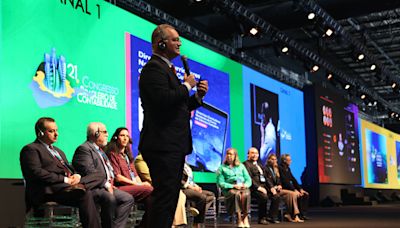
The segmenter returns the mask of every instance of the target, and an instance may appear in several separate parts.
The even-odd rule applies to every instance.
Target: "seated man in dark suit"
[[[269,187],[266,180],[263,168],[259,160],[259,152],[256,148],[252,147],[248,151],[248,160],[243,163],[248,171],[249,174],[252,180],[252,184],[251,189],[252,196],[256,198],[258,203],[258,224],[268,224],[267,217],[267,204]],[[279,205],[279,198],[273,197],[270,199],[272,200],[271,207],[277,204]],[[273,220],[274,222],[277,220]]]
[[[132,195],[123,191],[119,190],[113,186],[114,173],[110,162],[107,156],[102,149],[107,143],[108,135],[105,124],[93,122],[88,125],[87,130],[87,141],[78,147],[75,152],[73,159],[73,166],[80,172],[82,176],[90,175],[94,173],[97,173],[101,175],[102,184],[92,190],[95,201],[101,205],[101,213],[102,227],[112,227],[114,228],[125,227],[128,217],[134,202]]]
[[[26,185],[25,195],[26,207],[27,212],[32,209],[37,212],[41,204],[51,201],[70,206],[78,207],[82,226],[90,228],[95,227],[100,227],[100,223],[97,210],[90,189],[92,185],[96,185],[97,175],[89,176],[86,178],[81,178],[69,164],[63,151],[52,145],[58,140],[58,129],[54,119],[47,117],[42,117],[35,123],[35,132],[37,137],[34,142],[23,147],[20,153],[20,163],[22,172]]]
[[[298,208],[300,213],[299,218],[302,220],[306,220],[305,214],[307,210],[308,206],[309,193],[302,189],[302,188],[294,177],[290,169],[290,165],[292,161],[290,155],[288,154],[284,154],[281,156],[281,160],[279,168],[280,177],[283,189],[287,190],[294,191],[298,199]]]

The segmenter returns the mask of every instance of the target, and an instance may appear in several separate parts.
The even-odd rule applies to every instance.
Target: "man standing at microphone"
[[[202,105],[202,100],[208,90],[208,82],[204,80],[197,82],[192,74],[184,76],[184,81],[182,84],[177,76],[171,60],[180,55],[180,49],[181,43],[179,35],[175,28],[166,24],[161,24],[152,32],[152,46],[153,54],[150,60],[143,68],[141,73],[139,82],[140,96],[144,114],[143,127],[140,134],[139,150],[149,167],[153,182],[154,191],[152,193],[152,208],[150,212],[149,228],[167,228],[171,227],[180,189],[184,163],[186,155],[192,153],[192,139],[190,127],[190,112]],[[197,86],[197,93],[189,97],[190,90]]]

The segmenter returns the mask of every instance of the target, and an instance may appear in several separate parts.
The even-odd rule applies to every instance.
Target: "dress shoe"
[[[237,226],[239,228],[245,228],[245,226],[243,222],[239,222]]]
[[[269,218],[266,220],[270,223],[274,224],[278,224],[281,222],[277,220],[279,219],[273,218],[275,219],[271,218]]]
[[[199,215],[199,211],[195,208],[194,207],[190,207],[189,212],[190,212],[192,216],[197,217],[195,216]]]
[[[291,216],[292,215],[286,214],[285,213],[284,218],[285,220],[289,222],[293,222],[293,220]]]
[[[259,220],[258,223],[258,224],[267,225],[270,223],[266,220],[268,219],[263,218]]]
[[[305,220],[300,219],[299,216],[296,215],[292,222],[301,223],[305,222],[303,221]]]
[[[300,215],[299,218],[302,220],[310,220],[310,218],[304,215]]]

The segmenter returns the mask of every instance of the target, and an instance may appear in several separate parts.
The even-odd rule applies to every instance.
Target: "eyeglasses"
[[[107,134],[108,133],[107,130],[101,131],[99,130],[100,133]]]

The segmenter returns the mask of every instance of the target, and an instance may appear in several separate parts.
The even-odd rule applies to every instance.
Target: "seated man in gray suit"
[[[89,175],[93,173],[98,173],[102,175],[103,185],[96,189],[91,190],[96,203],[100,203],[101,209],[101,219],[103,228],[113,227],[114,228],[125,227],[128,217],[134,202],[133,197],[129,194],[114,187],[113,184],[114,175],[112,167],[106,155],[102,149],[107,143],[108,134],[105,126],[103,123],[93,122],[87,126],[87,141],[78,147],[75,152],[72,163],[82,176]]]

